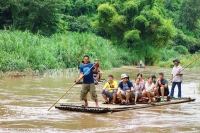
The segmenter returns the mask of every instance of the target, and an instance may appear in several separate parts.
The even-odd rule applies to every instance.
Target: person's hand
[[[129,90],[125,91],[128,93],[131,91]]]
[[[95,66],[98,67],[99,67],[99,63],[95,63]]]
[[[180,74],[178,73],[174,76],[178,76]]]
[[[81,79],[79,78],[78,77],[77,82],[80,82]]]

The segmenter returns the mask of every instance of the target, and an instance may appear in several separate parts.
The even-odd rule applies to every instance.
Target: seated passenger
[[[133,90],[132,91],[134,92],[131,92],[131,98],[135,98],[134,104],[136,105],[137,98],[142,98],[142,87],[139,83],[139,79],[137,78],[136,77],[135,84],[133,86]]]
[[[99,67],[96,73],[95,71],[93,74],[95,78],[96,81],[100,82],[102,77],[102,73],[100,68],[100,64]],[[94,63],[99,63],[97,58],[96,60],[95,58]]]
[[[142,90],[143,90],[145,86],[145,82],[142,78],[142,74],[140,72],[139,74],[138,72],[137,77],[139,80],[140,85],[142,86]]]
[[[132,82],[130,82],[128,78],[129,78],[126,74],[122,74],[121,77],[122,81],[119,83],[118,88],[117,96],[118,96],[121,102],[121,104],[124,104],[129,105],[130,101],[129,103],[130,93],[132,89],[133,91],[133,86]]]
[[[149,77],[148,80],[149,81],[145,83],[145,89],[143,91],[143,95],[144,97],[148,97],[149,99],[148,103],[155,102],[155,100],[151,97],[154,97],[154,88],[155,86],[153,82],[153,78],[151,77]]]
[[[163,73],[159,73],[159,77],[156,83],[155,87],[154,91],[155,89],[155,95],[159,97],[162,96],[161,101],[162,103],[164,100],[164,96],[168,96],[169,95],[168,82],[164,77],[164,74]]]
[[[108,77],[108,81],[103,88],[102,95],[105,101],[104,100],[103,104],[108,104],[110,100],[111,101],[112,99],[114,105],[116,100],[117,94],[118,84],[115,80],[114,82],[114,78],[113,75],[109,75]],[[108,99],[109,97],[109,101]]]

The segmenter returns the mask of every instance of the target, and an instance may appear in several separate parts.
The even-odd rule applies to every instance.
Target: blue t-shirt
[[[131,86],[132,88],[133,86],[132,82],[128,81],[127,82],[125,85],[123,82],[121,82],[119,83],[118,88],[121,88],[124,92],[128,90],[131,90]]]
[[[94,68],[93,64],[89,63],[86,67],[84,64],[80,66],[80,72],[84,74],[83,81],[83,83],[87,84],[94,83],[93,73],[92,69],[93,71],[95,67]],[[93,67],[91,70],[90,68],[93,66]]]

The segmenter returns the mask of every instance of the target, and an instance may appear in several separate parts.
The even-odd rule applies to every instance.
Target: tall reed
[[[113,67],[118,67],[122,64],[122,60],[120,60],[120,55],[123,54],[118,52],[118,48],[114,46],[107,40],[90,33],[80,33],[68,32],[64,34],[55,34],[50,37],[44,37],[40,35],[33,35],[27,31],[23,32],[19,31],[12,31],[4,30],[0,32],[0,70],[4,72],[7,71],[23,70],[26,68],[31,68],[35,70],[39,70],[41,72],[48,69],[54,69],[71,68],[78,67],[80,64],[76,58],[82,59],[83,55],[87,54],[91,57],[91,61],[98,58],[100,62],[103,69],[110,69]],[[124,50],[120,52],[125,52]]]

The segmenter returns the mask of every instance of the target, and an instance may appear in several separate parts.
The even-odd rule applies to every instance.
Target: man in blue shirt
[[[118,90],[117,95],[119,98],[121,102],[120,104],[124,104],[129,105],[130,103],[129,98],[130,100],[130,92],[134,90],[132,82],[129,81],[129,79],[128,75],[124,74],[121,75],[122,83],[121,81],[118,85]]]
[[[86,54],[83,59],[84,59],[83,61],[83,65],[80,66],[80,75],[77,81],[79,82],[83,77],[83,82],[80,98],[85,101],[85,102],[84,106],[88,106],[87,95],[88,91],[89,93],[90,91],[91,99],[95,101],[97,108],[98,106],[97,95],[96,93],[94,81],[93,72],[97,72],[98,68],[99,68],[99,64],[98,63],[94,64],[90,63],[89,58],[88,54],[87,56]]]

